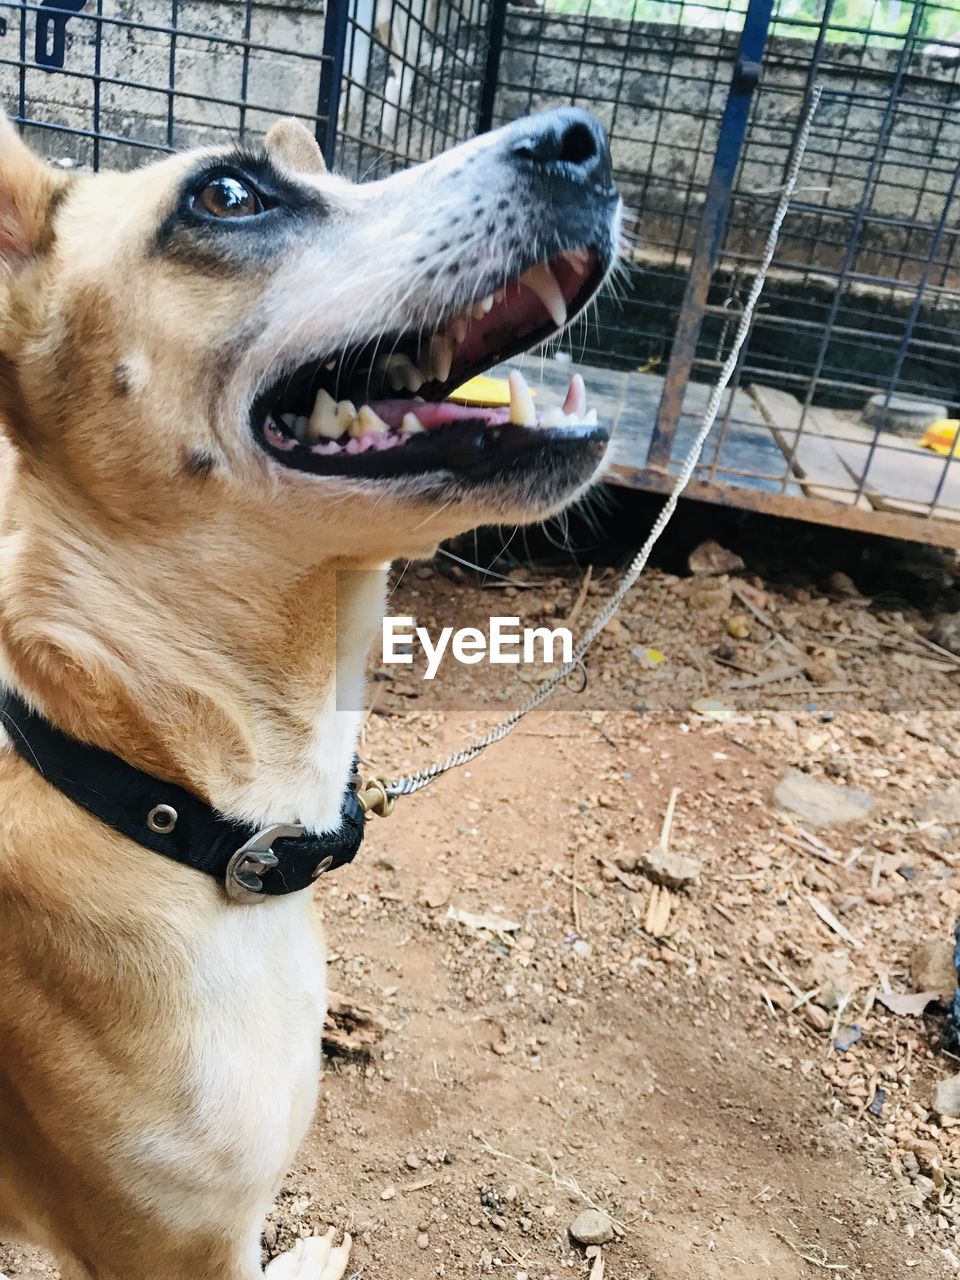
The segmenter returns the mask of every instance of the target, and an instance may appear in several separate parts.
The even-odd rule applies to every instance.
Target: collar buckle
[[[265,828],[252,837],[233,854],[227,866],[225,877],[225,889],[230,899],[238,903],[255,904],[264,900],[262,876],[278,865],[278,859],[272,848],[273,841],[282,838],[300,838],[304,833],[304,827],[299,825],[274,825]]]

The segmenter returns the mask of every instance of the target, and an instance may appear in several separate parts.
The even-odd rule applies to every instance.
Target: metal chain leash
[[[382,777],[372,777],[358,795],[365,810],[385,816],[393,811],[396,798],[417,792],[451,770],[471,762],[489,746],[504,739],[527,715],[545,702],[573,671],[581,667],[584,655],[618,610],[646,567],[650,554],[667,526],[693,474],[720,407],[722,397],[735,370],[743,346],[778,243],[780,233],[796,184],[823,87],[816,84],[813,88],[788,166],[785,182],[764,247],[762,260],[739,320],[733,344],[706,405],[699,432],[684,461],[676,483],[644,543],[626,571],[608,603],[595,616],[575,646],[570,660],[563,664],[500,723],[441,760],[390,781]]]

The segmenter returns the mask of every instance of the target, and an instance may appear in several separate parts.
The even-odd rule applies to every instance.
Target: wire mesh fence
[[[35,146],[62,164],[130,167],[150,155],[202,143],[257,139],[282,115],[295,115],[315,131],[329,159],[352,178],[376,176],[434,154],[482,128],[552,105],[575,103],[593,110],[609,129],[617,174],[628,205],[628,270],[586,326],[576,326],[558,354],[604,368],[595,379],[617,424],[617,476],[647,485],[676,465],[705,390],[727,352],[801,114],[814,80],[825,89],[801,182],[719,430],[699,475],[728,501],[824,500],[845,513],[897,512],[960,521],[960,461],[919,451],[917,440],[923,417],[960,418],[960,0],[371,0],[62,0],[0,0],[0,98]],[[760,78],[740,133],[730,128],[730,102],[748,77]],[[764,58],[744,61],[744,31],[752,26]]]
[[[143,161],[145,152],[161,153],[195,145],[258,139],[280,116],[295,116],[309,126],[346,173],[366,176],[428,157],[476,131],[491,5],[488,0],[353,0],[326,6],[316,0],[69,0],[0,0],[0,98],[35,146],[63,162],[100,167],[129,167]]]
[[[323,10],[314,5],[274,3],[267,7],[248,0],[67,0],[55,4],[0,0],[0,12],[7,14],[7,32],[0,40],[0,94],[22,124],[30,143],[64,161],[96,167],[130,167],[143,161],[144,153],[160,153],[194,145],[234,141],[260,135],[281,115],[294,114],[315,128],[324,125],[321,83],[325,63]]]
[[[346,21],[342,92],[339,114],[338,162],[344,171],[359,177],[386,172],[429,157],[474,134],[478,125],[492,11],[491,0],[352,0]]]
[[[960,1],[721,0],[695,4],[680,0],[549,0],[540,11],[509,10],[494,114],[499,118],[573,101],[595,111],[609,128],[618,180],[629,205],[630,266],[619,293],[601,302],[595,326],[575,335],[569,355],[633,375],[629,382],[608,380],[609,397],[619,403],[619,475],[647,484],[653,471],[677,466],[703,397],[696,384],[712,379],[727,353],[811,85],[819,81],[824,91],[801,182],[723,419],[699,474],[704,484],[738,488],[728,499],[772,506],[774,496],[825,500],[860,516],[896,512],[960,521],[960,462],[920,449],[925,423],[960,417],[960,203]],[[723,120],[738,78],[761,70],[743,64],[740,32],[749,21],[768,23],[761,73],[744,133],[732,142]],[[732,172],[725,223],[709,206],[718,193],[710,184],[726,164]],[[697,238],[712,217],[723,235],[703,258]],[[693,299],[692,276],[706,269],[703,299]]]

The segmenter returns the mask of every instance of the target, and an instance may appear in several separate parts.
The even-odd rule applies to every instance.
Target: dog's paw
[[[352,1244],[350,1235],[346,1233],[340,1246],[334,1246],[335,1232],[332,1228],[324,1237],[311,1237],[299,1240],[292,1250],[273,1259],[266,1268],[265,1275],[269,1280],[341,1280],[345,1273]]]

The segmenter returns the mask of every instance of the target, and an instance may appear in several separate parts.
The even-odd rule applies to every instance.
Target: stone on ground
[[[910,975],[913,989],[920,992],[935,991],[945,1000],[952,999],[957,986],[957,977],[954,965],[954,947],[952,941],[945,938],[927,938],[920,942],[914,949],[910,959]]]
[[[791,767],[774,789],[774,800],[781,808],[791,811],[814,829],[844,825],[865,820],[873,810],[875,802],[872,797],[859,789],[842,786],[815,778]]]
[[[933,1108],[939,1115],[956,1118],[960,1117],[960,1073],[938,1082],[934,1093]]]
[[[608,1215],[598,1209],[586,1209],[575,1217],[569,1227],[569,1232],[572,1238],[583,1245],[602,1245],[612,1240],[614,1236],[614,1231],[612,1222]]]
[[[677,853],[655,849],[642,853],[638,861],[639,869],[652,881],[673,890],[680,890],[698,879],[700,874],[700,863],[696,859]]]
[[[746,567],[741,557],[725,548],[714,540],[707,540],[697,546],[690,554],[688,560],[689,571],[694,574],[716,575],[736,572]]]
[[[929,797],[914,808],[914,817],[921,822],[931,821],[941,823],[948,826],[955,825],[960,825],[960,786],[938,792]]]

